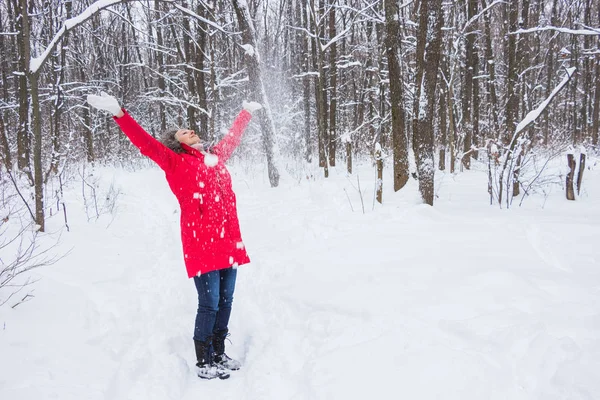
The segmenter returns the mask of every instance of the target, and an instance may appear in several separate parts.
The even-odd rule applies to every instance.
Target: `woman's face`
[[[192,145],[200,143],[200,139],[195,133],[193,130],[183,129],[179,129],[175,134],[175,136],[176,140],[187,145],[192,146]]]

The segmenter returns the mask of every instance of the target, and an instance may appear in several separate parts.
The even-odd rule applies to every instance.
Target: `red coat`
[[[243,133],[251,118],[251,114],[244,109],[237,117],[225,138],[214,147],[211,154],[207,154],[182,144],[186,152],[177,154],[149,135],[126,111],[124,116],[115,120],[134,145],[138,147],[143,155],[148,156],[164,170],[169,186],[179,202],[181,210],[181,235],[185,264],[189,277],[250,262],[242,241],[236,207],[236,198],[232,188],[231,176],[226,168],[225,163],[239,144]]]

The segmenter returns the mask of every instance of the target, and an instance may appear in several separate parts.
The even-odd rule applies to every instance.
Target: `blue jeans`
[[[209,272],[193,278],[198,294],[198,309],[195,323],[194,340],[204,342],[215,333],[227,334],[228,324],[230,317],[237,273],[237,269],[229,268]]]

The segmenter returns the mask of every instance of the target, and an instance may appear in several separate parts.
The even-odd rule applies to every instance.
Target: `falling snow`
[[[211,167],[215,167],[218,163],[219,160],[217,155],[208,153],[204,153],[204,162],[206,166]]]
[[[252,45],[248,44],[244,44],[240,46],[245,50],[245,54],[251,56],[252,58],[255,54],[254,48]]]
[[[376,177],[371,164],[357,165],[350,180],[344,170],[332,168],[329,177],[299,182],[291,178],[274,191],[263,176],[253,176],[245,164],[232,165],[242,232],[253,263],[239,267],[227,354],[242,361],[243,367],[224,382],[204,382],[194,377],[195,354],[191,337],[198,297],[193,280],[187,280],[179,230],[180,215],[172,212],[178,205],[158,167],[132,171],[93,167],[104,188],[113,185],[124,194],[115,213],[88,223],[79,185],[65,186],[64,199],[68,206],[71,232],[64,232],[62,248],[72,251],[54,266],[35,269],[35,298],[14,308],[0,306],[0,399],[123,400],[261,399],[361,400],[375,398],[488,400],[595,399],[600,392],[598,318],[600,272],[595,238],[600,237],[600,176],[597,157],[590,152],[581,197],[568,204],[560,187],[545,194],[532,194],[522,207],[507,211],[488,206],[486,169],[473,168],[460,174],[436,172],[436,206],[423,206],[414,179],[398,192],[384,183],[383,206],[373,202]],[[57,232],[65,222],[58,218],[48,219],[47,232]],[[567,167],[563,160],[551,166],[557,176],[563,176]],[[393,170],[384,169],[384,180],[391,181]],[[365,213],[359,210],[361,199],[366,202]],[[354,188],[359,175],[362,193]]]

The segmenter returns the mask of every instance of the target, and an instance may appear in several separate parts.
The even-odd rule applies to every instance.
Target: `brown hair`
[[[177,153],[181,153],[185,152],[180,143],[175,137],[176,134],[179,129],[174,128],[170,128],[163,132],[160,137],[160,142],[173,151]]]

